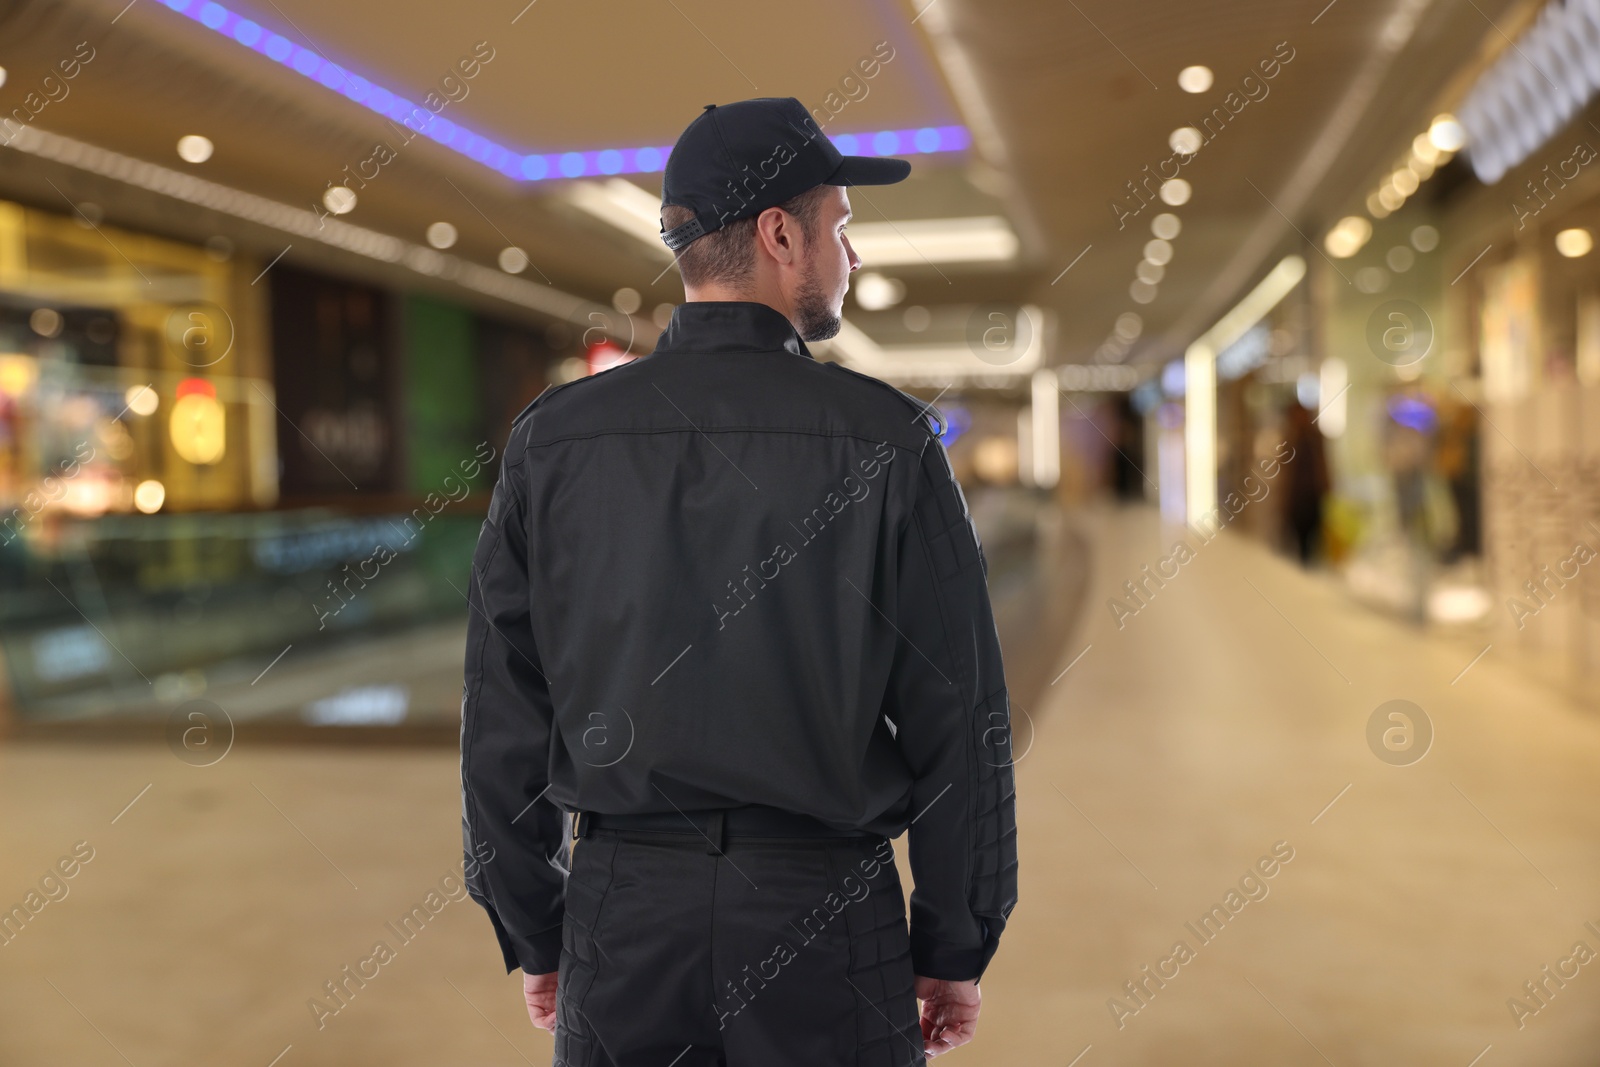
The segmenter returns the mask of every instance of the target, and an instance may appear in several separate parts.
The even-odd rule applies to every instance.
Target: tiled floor
[[[1352,605],[1327,581],[1304,575],[1251,542],[1225,537],[1205,546],[1120,629],[1105,601],[1171,549],[1147,511],[1084,516],[1092,573],[1085,614],[1048,676],[1073,665],[1017,718],[1022,900],[985,985],[979,1040],[939,1062],[1008,1065],[1446,1065],[1450,1067],[1600,1064],[1600,959],[1581,967],[1539,1007],[1522,988],[1584,943],[1599,952],[1600,858],[1600,721],[1493,650],[1451,684],[1487,640],[1429,638]],[[459,788],[453,751],[240,747],[211,768],[188,767],[162,747],[29,744],[0,749],[0,909],[10,910],[80,841],[94,854],[0,953],[0,1065],[112,1064],[357,1065],[549,1064],[551,1039],[528,1026],[517,977],[503,975],[487,919],[470,900],[451,901],[321,1028],[307,1002],[381,940],[398,944],[388,926],[459,864]],[[1437,732],[1427,756],[1410,767],[1381,762],[1366,741],[1369,716],[1392,698],[1419,704]],[[1194,933],[1215,903],[1237,909],[1209,942]],[[1245,877],[1276,845],[1280,858],[1271,877]],[[1508,997],[1540,1009],[1516,1026]],[[1123,985],[1145,982],[1142,1004]]]

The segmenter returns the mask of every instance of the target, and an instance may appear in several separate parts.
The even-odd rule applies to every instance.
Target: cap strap
[[[691,242],[707,232],[697,216],[669,231],[665,231],[662,235],[663,241],[670,250],[676,252]]]

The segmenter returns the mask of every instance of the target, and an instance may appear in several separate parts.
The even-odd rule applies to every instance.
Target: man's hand
[[[973,1040],[980,1010],[981,995],[976,981],[947,981],[916,976],[915,981],[915,995],[922,1002],[920,1023],[927,1057],[932,1058]]]
[[[559,971],[536,975],[524,973],[523,983],[526,1005],[533,1025],[538,1028],[553,1031],[555,1027],[558,978]]]

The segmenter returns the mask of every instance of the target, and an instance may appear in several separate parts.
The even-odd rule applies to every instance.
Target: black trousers
[[[921,1067],[924,1063],[903,894],[888,838],[781,839],[727,836],[718,854],[701,835],[599,829],[572,843],[559,975],[554,1067]]]

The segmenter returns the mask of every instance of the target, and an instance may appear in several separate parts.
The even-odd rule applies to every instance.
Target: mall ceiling
[[[703,104],[759,95],[793,95],[817,107],[885,40],[894,54],[827,128],[830,134],[965,125],[973,149],[916,156],[913,180],[853,195],[858,222],[1003,215],[1021,238],[1017,259],[1005,264],[914,263],[885,270],[907,285],[906,304],[1037,303],[1057,313],[1052,362],[1088,362],[1123,312],[1138,311],[1145,326],[1128,359],[1174,356],[1283,256],[1336,220],[1354,209],[1415,134],[1536,6],[1525,0],[1292,0],[1065,0],[817,0],[804,6],[757,0],[490,0],[359,2],[232,0],[225,7],[349,70],[419,102],[465,57],[492,53],[444,115],[523,154],[668,145]],[[95,56],[33,123],[44,130],[305,210],[394,132],[380,115],[154,0],[18,0],[0,4],[0,105],[9,112],[85,39]],[[683,297],[662,250],[574,208],[569,180],[518,181],[420,136],[379,168],[344,221],[421,245],[428,224],[448,220],[461,234],[450,254],[491,268],[508,243],[527,250],[525,279],[604,305],[622,285],[641,291],[645,309]],[[91,199],[108,219],[198,240],[222,232],[265,262],[287,245],[286,261],[419,278],[357,255],[22,152],[0,149],[0,193],[57,210]],[[1211,139],[1182,170],[1193,198],[1181,207],[1153,206],[1120,220],[1112,204],[1171,155],[1167,137],[1177,126],[1199,125],[1213,107],[1225,107]],[[1129,293],[1154,214],[1171,209],[1184,225],[1153,302],[1137,305]],[[174,145],[186,133],[211,138],[216,153],[200,165],[180,161]],[[1192,63],[1211,67],[1216,83],[1200,95],[1180,90],[1177,73]],[[629,179],[658,195],[659,174]]]

